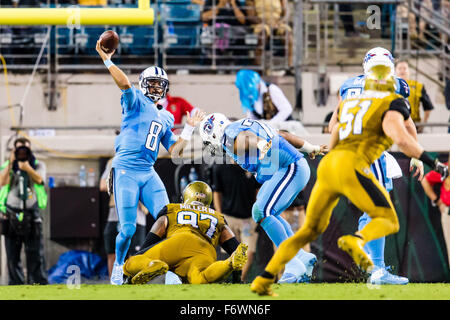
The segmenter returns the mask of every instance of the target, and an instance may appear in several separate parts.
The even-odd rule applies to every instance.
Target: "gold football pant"
[[[305,221],[303,225],[293,236],[282,242],[277,251],[267,266],[266,271],[275,275],[293,258],[302,247],[314,240],[325,231],[329,223],[332,211],[337,204],[340,196],[345,196],[357,207],[362,211],[367,213],[372,219],[359,233],[366,242],[394,233],[398,232],[399,226],[397,215],[388,193],[375,177],[370,169],[370,165],[351,151],[343,150],[333,150],[320,161],[317,173],[317,180],[314,186],[308,202]]]
[[[128,276],[133,276],[147,266],[154,259],[165,261],[169,266],[169,270],[175,273],[183,279],[183,281],[193,284],[212,283],[223,279],[231,273],[232,269],[230,262],[228,260],[216,261],[217,257],[216,252],[212,245],[205,240],[191,232],[179,232],[152,247],[143,254],[130,257],[124,264],[124,274]]]

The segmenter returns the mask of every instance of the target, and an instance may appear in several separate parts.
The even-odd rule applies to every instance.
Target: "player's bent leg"
[[[139,188],[132,173],[127,170],[123,170],[115,168],[114,181],[114,198],[120,226],[120,230],[116,238],[116,246],[115,250],[116,256],[111,276],[111,284],[116,285],[121,285],[123,282],[123,264],[136,228],[136,223]]]
[[[214,283],[224,279],[233,271],[237,271],[241,270],[247,261],[247,251],[248,247],[245,243],[240,243],[239,245],[229,258],[225,260],[216,261],[211,263],[210,258],[207,258],[209,265],[202,268],[202,263],[201,258],[192,263],[190,272],[188,274],[188,279],[189,283],[194,284]]]
[[[169,203],[169,199],[164,185],[162,181],[154,169],[152,168],[153,171],[149,174],[148,179],[145,183],[140,190],[140,200],[149,211],[155,219],[159,213],[162,208]]]
[[[274,280],[274,276],[283,268],[286,263],[294,257],[301,248],[318,237],[322,233],[326,230],[333,210],[337,203],[339,198],[339,194],[325,188],[323,183],[318,180],[313,189],[310,198],[309,204],[307,209],[305,223],[294,235],[282,243],[266,267],[264,273],[260,276],[256,277],[251,286],[251,290],[261,295],[272,295],[273,293],[270,287]]]
[[[297,282],[310,282],[311,280],[312,274],[314,267],[317,262],[317,256],[312,253],[306,251],[302,249],[300,249],[296,256],[305,266],[305,272],[297,280]],[[295,235],[290,225],[281,215],[275,216],[281,223],[285,225],[285,230],[287,230],[288,237]],[[281,279],[279,282],[284,283]]]
[[[156,277],[157,276],[165,274],[168,271],[169,267],[164,261],[158,260],[150,260],[144,268],[140,271],[131,279],[131,283],[134,284],[144,284],[150,281]]]
[[[132,174],[132,173],[126,170],[115,169],[114,180],[114,197],[116,209],[120,226],[120,231],[116,238],[116,261],[119,265],[123,263],[136,228],[137,209],[139,196],[139,187]]]
[[[138,255],[132,256],[124,263],[123,269],[124,275],[128,276],[129,277],[133,277],[147,266],[152,259],[149,258],[142,254]]]
[[[281,192],[275,193],[278,197],[275,201],[272,200],[271,214],[275,216],[280,221],[284,228],[288,237],[292,236],[294,234],[290,225],[280,214],[285,211],[290,206],[301,190],[303,190],[310,178],[310,169],[305,157],[295,163],[291,164],[287,170],[288,174],[292,172],[292,177],[288,180],[280,180],[281,184]],[[302,271],[297,279],[297,282],[309,282],[311,278],[312,272],[317,259],[317,257],[313,254],[300,249],[296,257],[305,267],[304,271]],[[285,266],[289,269],[289,265]]]
[[[350,170],[345,182],[344,195],[361,210],[367,213],[371,219],[355,236],[349,235],[338,238],[338,247],[347,252],[364,271],[370,272],[373,268],[373,263],[363,248],[366,243],[372,240],[380,238],[393,233],[398,232],[399,226],[397,217],[393,205],[387,192],[375,178],[373,174],[370,170],[356,170],[352,173]]]
[[[385,237],[381,237],[381,238],[370,241],[365,244],[364,248],[365,252],[369,255],[375,267],[383,268],[385,267],[384,260]],[[358,231],[362,230],[371,220],[367,213],[364,213],[359,220]]]

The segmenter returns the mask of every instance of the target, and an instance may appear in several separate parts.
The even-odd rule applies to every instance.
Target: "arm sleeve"
[[[391,102],[389,110],[394,110],[400,112],[404,118],[404,120],[407,120],[410,116],[410,109],[409,104],[407,100],[403,98],[400,98],[396,99]]]
[[[279,87],[273,84],[271,84],[268,89],[270,92],[270,99],[271,97],[273,103],[276,107],[278,109],[278,113],[269,121],[277,122],[278,121],[284,121],[291,115],[292,111],[292,107],[290,103],[282,91]]]
[[[239,241],[235,238],[237,237],[233,237],[221,244],[221,247],[230,255],[234,252],[239,245]]]
[[[131,87],[125,90],[120,90],[122,91],[121,102],[123,113],[128,113],[136,108],[136,102],[137,98],[136,89],[133,85]]]
[[[168,209],[167,206],[164,206],[160,211],[157,216],[155,220],[159,219],[162,216],[166,215],[168,213]]]
[[[434,107],[426,91],[424,85],[422,88],[421,99],[420,99],[422,103],[423,107],[425,111],[433,110],[434,108]]]

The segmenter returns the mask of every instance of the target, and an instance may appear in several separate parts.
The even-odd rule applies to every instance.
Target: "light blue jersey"
[[[121,131],[115,141],[115,156],[112,164],[113,168],[127,168],[145,171],[150,169],[156,161],[158,155],[160,142],[168,150],[177,139],[171,130],[173,128],[174,120],[173,115],[165,110],[158,110],[155,105],[149,98],[145,97],[141,91],[133,86],[130,88],[122,91],[121,103],[122,107],[122,118]]]
[[[256,223],[260,224],[274,244],[278,246],[289,237],[294,234],[290,225],[281,215],[293,202],[297,195],[306,185],[310,177],[310,171],[307,161],[299,151],[276,132],[276,130],[262,122],[246,118],[229,124],[225,129],[222,144],[225,151],[237,163],[246,170],[254,174],[258,182],[262,184],[252,208],[252,217]],[[300,249],[298,254],[286,264],[282,278],[282,282],[309,281],[316,257]],[[260,138],[272,142],[271,148],[262,160],[259,160],[259,150],[251,150],[242,155],[234,155],[234,144],[237,136],[243,131],[250,131]]]
[[[386,157],[384,152],[381,157],[371,164],[371,169],[378,181],[382,184],[385,189],[389,192],[394,189],[393,188],[393,183],[392,178],[387,177],[386,160],[387,162]]]
[[[134,86],[123,91],[121,99],[122,113],[121,133],[115,140],[115,156],[112,163],[113,171],[113,183],[115,204],[121,229],[116,238],[116,258],[115,265],[123,265],[132,237],[135,233],[138,202],[141,201],[155,219],[162,208],[170,202],[163,183],[153,167],[158,155],[160,142],[168,150],[177,139],[171,130],[175,119],[170,113],[164,110],[158,110],[153,102]]]
[[[344,83],[340,88],[339,94],[342,100],[356,96],[362,93],[364,89],[365,81],[365,75],[361,75],[356,77],[351,78],[344,82]],[[409,87],[406,81],[400,78],[395,77],[395,82],[396,92],[406,98],[408,98],[410,94]]]
[[[288,167],[291,164],[303,158],[303,154],[301,153],[276,132],[272,127],[259,121],[246,118],[233,122],[225,128],[223,146],[227,154],[244,169],[256,175],[256,179],[260,184],[270,179],[279,169]],[[245,131],[250,131],[259,137],[268,141],[272,140],[272,147],[262,161],[258,159],[259,155],[259,151],[255,150],[240,156],[234,154],[234,142],[239,133]]]

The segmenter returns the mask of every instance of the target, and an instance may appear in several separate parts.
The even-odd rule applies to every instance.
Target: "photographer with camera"
[[[48,284],[44,260],[42,221],[40,209],[45,209],[47,204],[47,196],[44,186],[46,171],[45,164],[35,158],[31,150],[31,142],[25,138],[17,138],[14,142],[14,146],[9,159],[2,165],[0,175],[0,183],[2,187],[0,191],[0,213],[2,220],[2,234],[4,234],[9,278],[8,285],[16,285],[25,284],[25,277],[22,269],[21,256],[22,245],[24,244],[27,270],[27,284]]]

